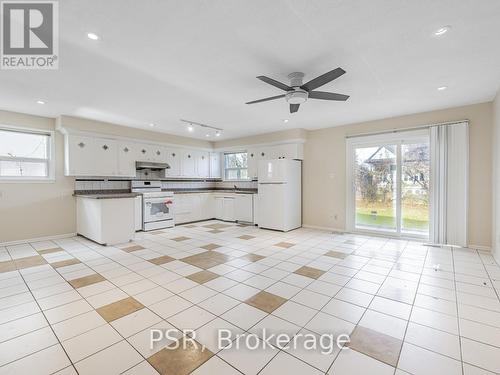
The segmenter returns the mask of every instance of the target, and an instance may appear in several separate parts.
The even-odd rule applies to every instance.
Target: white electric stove
[[[156,181],[134,180],[132,183],[132,192],[141,193],[143,198],[142,203],[143,230],[147,231],[165,228],[174,227],[174,217],[173,213],[174,205],[174,194],[175,193],[161,190],[161,181]]]

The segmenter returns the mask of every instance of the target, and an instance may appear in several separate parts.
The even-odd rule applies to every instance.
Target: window
[[[32,180],[52,179],[52,132],[40,132],[25,130],[5,128],[0,128],[0,179],[7,180],[21,180],[25,179]]]
[[[236,153],[224,153],[224,172],[225,180],[241,180],[248,179],[248,175],[247,152],[240,152]]]

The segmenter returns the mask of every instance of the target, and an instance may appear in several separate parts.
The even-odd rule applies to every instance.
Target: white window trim
[[[225,182],[246,182],[251,181],[251,178],[243,179],[227,179],[226,176],[226,171],[227,169],[231,169],[235,170],[238,169],[242,169],[240,168],[226,168],[226,161],[225,156],[228,154],[247,153],[247,174],[248,172],[248,150],[230,150],[232,151],[228,151],[222,152],[222,180]]]
[[[48,164],[48,176],[44,177],[22,177],[0,176],[0,183],[55,183],[55,177],[55,131],[33,128],[14,126],[0,125],[0,130],[15,131],[23,133],[27,133],[47,135],[49,136],[49,158],[47,162]],[[40,159],[32,158],[16,158],[25,161],[40,161]],[[1,160],[12,160],[12,159],[0,157]]]

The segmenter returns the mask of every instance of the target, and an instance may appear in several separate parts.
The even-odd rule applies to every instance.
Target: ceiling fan
[[[253,104],[277,99],[284,98],[290,105],[290,113],[294,113],[298,111],[300,104],[304,103],[309,99],[315,99],[339,101],[346,101],[349,97],[348,95],[319,91],[312,91],[338,78],[346,73],[343,69],[339,67],[315,78],[304,84],[302,82],[304,75],[302,72],[295,72],[288,75],[290,82],[290,86],[265,76],[258,76],[257,78],[262,81],[287,92],[284,94],[275,96],[248,102],[245,104]]]

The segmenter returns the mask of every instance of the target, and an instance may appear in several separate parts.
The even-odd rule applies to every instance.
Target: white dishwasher
[[[253,203],[253,194],[245,193],[236,193],[235,204],[235,220],[239,222],[243,222],[252,223],[254,222]]]

